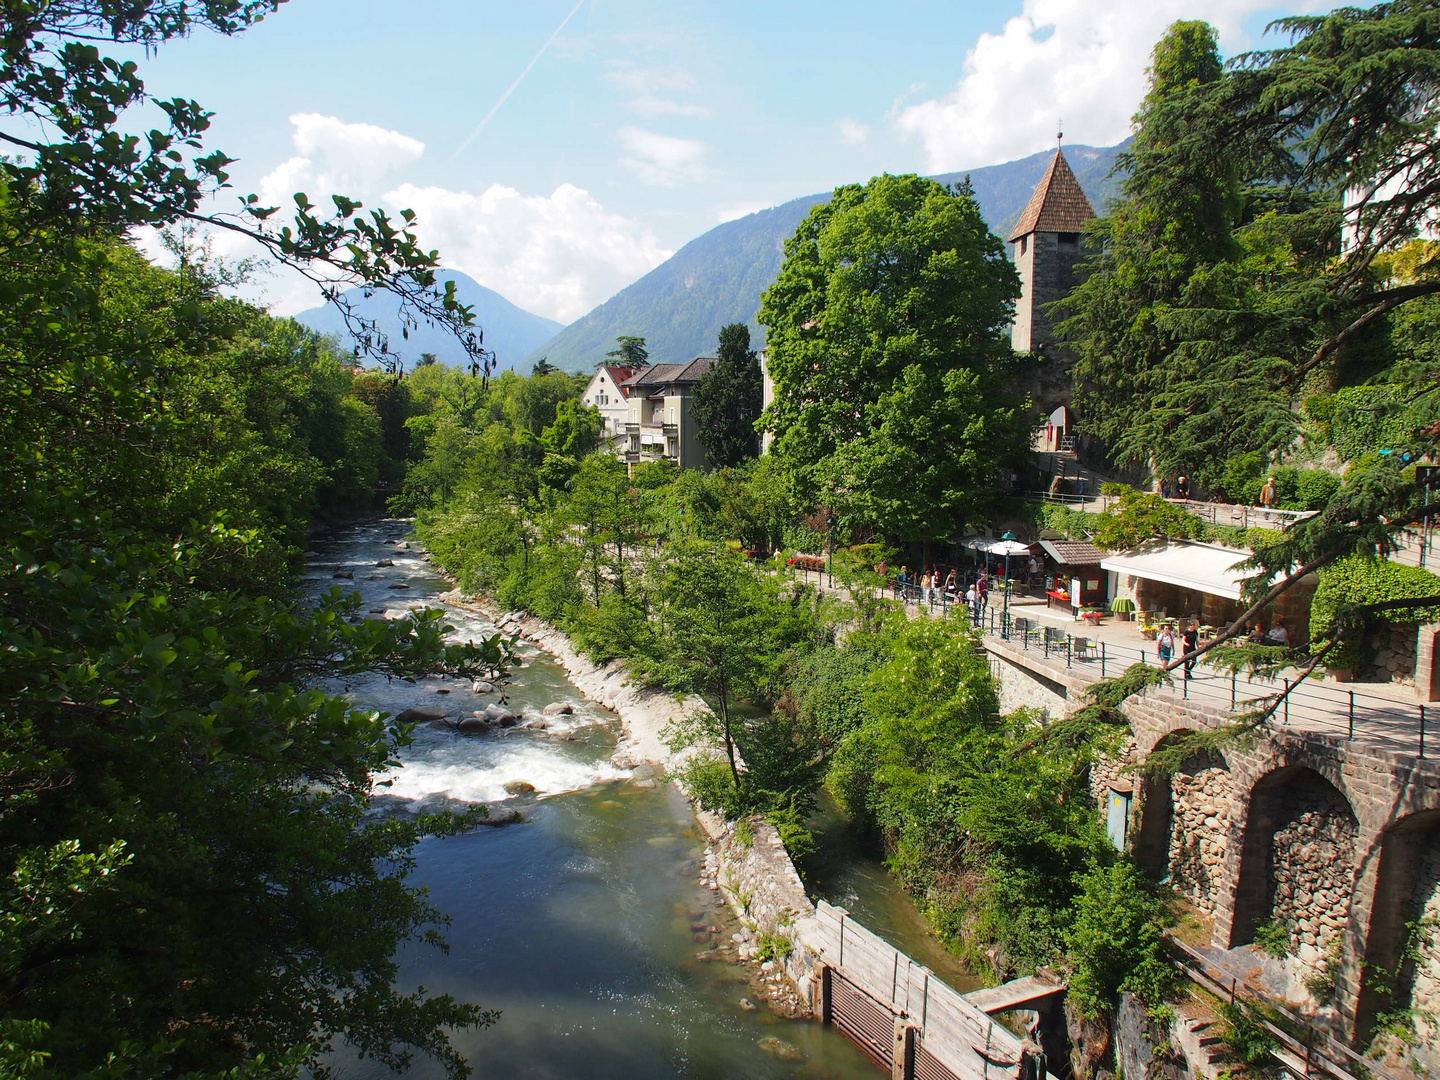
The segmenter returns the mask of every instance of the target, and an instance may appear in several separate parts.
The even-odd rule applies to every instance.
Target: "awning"
[[[1101,564],[1107,553],[1087,542],[1041,539],[1038,545],[1056,564],[1070,566],[1084,566]]]
[[[1251,557],[1248,551],[1208,544],[1173,541],[1105,558],[1099,563],[1103,569],[1235,600],[1240,598],[1242,584],[1257,571],[1240,572],[1233,569],[1236,564]]]

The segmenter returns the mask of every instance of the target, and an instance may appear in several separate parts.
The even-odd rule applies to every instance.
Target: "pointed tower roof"
[[[1061,150],[1057,147],[1056,153],[1012,231],[1009,242],[1014,242],[1031,233],[1081,232],[1087,222],[1096,216]]]

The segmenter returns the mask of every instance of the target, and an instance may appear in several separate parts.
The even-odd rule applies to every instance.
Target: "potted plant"
[[[1158,637],[1159,626],[1158,622],[1152,621],[1147,614],[1143,613],[1140,616],[1139,629],[1142,637],[1149,640],[1154,640]]]
[[[1129,621],[1133,618],[1136,608],[1134,600],[1127,597],[1118,597],[1110,602],[1110,610],[1122,621]]]

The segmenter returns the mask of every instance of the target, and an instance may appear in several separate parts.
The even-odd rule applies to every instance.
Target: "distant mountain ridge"
[[[446,270],[437,275],[441,281],[454,279],[458,300],[474,307],[476,322],[484,331],[484,346],[496,353],[496,370],[516,368],[527,372],[526,357],[561,330],[564,324],[528,312],[463,273]],[[398,299],[382,291],[366,300],[359,289],[344,293],[363,317],[374,320],[389,337],[390,350],[401,356],[407,369],[412,369],[422,353],[433,353],[443,363],[461,367],[469,361],[452,334],[438,328],[423,325],[411,331],[407,340],[401,333]],[[295,315],[296,320],[318,332],[338,336],[347,350],[354,344],[337,309],[326,304]]]
[[[762,293],[776,277],[783,258],[783,245],[814,206],[830,199],[830,192],[801,198],[719,225],[688,243],[665,262],[545,342],[525,359],[530,363],[546,355],[551,363],[566,370],[590,371],[612,347],[616,336],[632,334],[645,337],[653,362],[676,362],[713,352],[719,328],[729,322],[748,321],[756,345],[763,342],[763,331],[754,320]],[[1053,150],[998,165],[935,176],[942,183],[960,183],[968,174],[981,212],[991,229],[1004,239],[1024,208],[1054,154]],[[1065,156],[1098,214],[1116,193],[1119,179],[1109,177],[1116,158],[1128,142],[1113,147],[1065,146]]]

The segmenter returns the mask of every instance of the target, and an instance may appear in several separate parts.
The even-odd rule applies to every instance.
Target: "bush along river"
[[[519,718],[515,725],[467,735],[440,723],[422,723],[400,762],[376,787],[381,812],[411,811],[452,799],[493,803],[495,821],[520,815],[515,823],[422,842],[413,879],[453,921],[444,933],[450,951],[414,944],[401,955],[400,981],[501,1011],[494,1027],[457,1035],[456,1043],[480,1078],[820,1078],[873,1080],[878,1072],[840,1034],[807,1020],[787,1020],[753,999],[751,970],[735,960],[736,922],[715,891],[700,883],[705,846],[688,801],[674,787],[612,763],[620,727],[617,715],[585,699],[550,656],[521,641],[511,682],[488,692],[459,680],[427,679],[413,684],[376,677],[351,680],[345,688],[356,703],[394,713],[423,707],[456,721],[496,705]],[[496,632],[488,619],[438,600],[450,586],[428,563],[405,522],[384,521],[350,527],[312,545],[306,577],[317,592],[336,584],[361,593],[372,616],[426,606],[445,608],[460,640]],[[844,869],[849,853],[842,845],[825,871],[844,891],[859,881],[869,909],[889,912],[903,939],[927,937],[912,907],[883,871]],[[337,1077],[371,1079],[393,1075],[385,1068],[339,1050],[332,1061]],[[418,1058],[409,1075],[422,1078],[444,1075],[435,1062]]]

